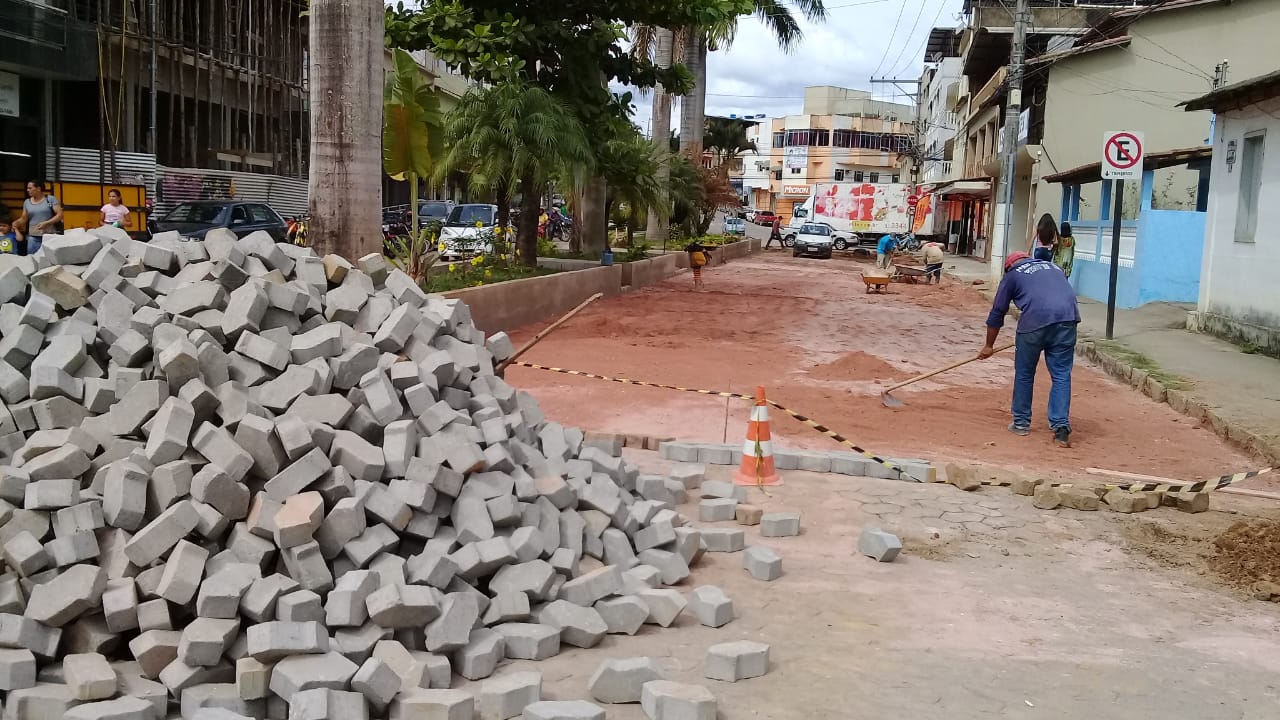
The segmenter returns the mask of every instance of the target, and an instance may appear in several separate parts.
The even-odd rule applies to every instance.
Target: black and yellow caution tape
[[[693,393],[714,397],[737,398],[755,402],[754,396],[723,391],[689,388],[626,378],[616,378],[582,371],[538,365],[521,361],[516,361],[510,364],[522,367],[624,384]],[[915,477],[899,466],[858,446],[840,434],[813,420],[771,400],[765,399],[768,406],[778,410],[825,436],[896,473],[902,478],[918,482],[926,482]]]
[[[1270,473],[1277,468],[1265,468],[1257,470],[1225,475],[1212,479],[1182,483],[1176,482],[1137,482],[1094,486],[1104,491],[1117,490],[1129,492],[1205,492],[1218,490],[1248,479]],[[699,394],[713,397],[736,398],[754,402],[754,396],[723,391],[682,387],[626,378],[618,378],[581,371],[540,365],[516,360],[512,365],[623,384]],[[945,482],[941,480],[922,480],[911,475],[902,468],[858,446],[840,434],[817,422],[774,401],[766,399],[768,405],[840,444],[896,473],[902,478],[918,482]],[[1007,487],[1011,485],[1010,481],[984,480],[981,485],[995,487]],[[1072,483],[1049,483],[1053,487],[1071,487]]]

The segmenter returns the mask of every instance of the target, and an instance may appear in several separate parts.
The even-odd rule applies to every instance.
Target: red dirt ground
[[[1018,438],[1006,432],[1013,360],[1007,352],[894,392],[906,405],[892,410],[880,404],[880,390],[893,383],[975,353],[982,343],[987,302],[972,287],[949,281],[940,286],[892,284],[887,295],[865,294],[857,262],[839,259],[827,262],[773,255],[738,261],[705,272],[707,291],[696,294],[686,273],[662,284],[598,302],[559,329],[522,359],[529,362],[674,385],[749,393],[762,384],[771,399],[828,426],[871,451],[893,456],[978,462],[1058,476],[1097,467],[1185,479],[1214,476],[1254,467],[1256,463],[1189,419],[1114,382],[1098,370],[1078,362],[1073,377],[1073,449],[1053,447],[1044,414],[1049,382],[1043,366],[1037,380],[1032,435]],[[739,442],[745,430],[748,403],[511,367],[506,377],[534,394],[550,417],[588,429],[675,437],[686,440]],[[837,444],[776,411],[771,416],[773,433],[783,447],[838,449]],[[542,326],[512,332],[518,347]],[[1010,329],[1000,339],[1012,341]]]

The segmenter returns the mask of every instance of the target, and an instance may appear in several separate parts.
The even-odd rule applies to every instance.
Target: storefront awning
[[[934,194],[940,197],[947,197],[959,195],[988,196],[991,190],[991,180],[960,180],[943,184],[934,189]]]

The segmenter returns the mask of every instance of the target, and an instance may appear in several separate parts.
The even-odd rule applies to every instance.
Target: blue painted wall
[[[1139,217],[1138,245],[1136,265],[1141,277],[1140,289],[1137,299],[1138,304],[1161,301],[1172,302],[1198,302],[1200,278],[1206,226],[1206,212],[1155,210],[1147,209]]]
[[[1110,265],[1103,263],[1075,259],[1071,281],[1078,295],[1084,296],[1099,302],[1106,303],[1108,298]],[[1139,283],[1134,269],[1120,265],[1117,280],[1117,307],[1128,309],[1139,306]]]

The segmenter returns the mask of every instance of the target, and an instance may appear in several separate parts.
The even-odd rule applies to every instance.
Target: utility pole
[[[1026,54],[1026,32],[1029,13],[1029,0],[1017,0],[1015,13],[1012,51],[1008,71],[1005,118],[1004,123],[1004,148],[1001,173],[1001,201],[1004,206],[1002,225],[1003,240],[999,262],[1003,268],[1003,258],[1008,256],[1012,241],[1016,168],[1019,122],[1022,106],[1021,96]]]

